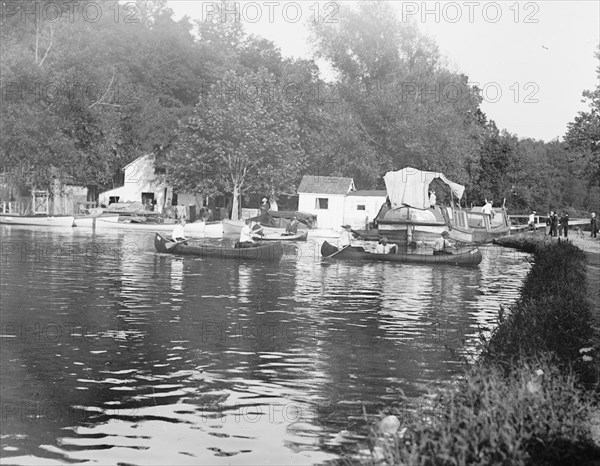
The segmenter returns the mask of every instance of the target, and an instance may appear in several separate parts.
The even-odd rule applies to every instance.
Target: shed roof
[[[298,193],[336,194],[346,195],[350,191],[355,189],[353,179],[344,177],[319,176],[305,175],[304,176],[298,188]]]
[[[385,198],[387,195],[387,191],[385,190],[357,190],[348,194],[348,196],[372,197],[381,197]]]

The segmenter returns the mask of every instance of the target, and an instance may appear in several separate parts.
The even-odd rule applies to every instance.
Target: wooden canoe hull
[[[330,259],[346,260],[369,261],[381,261],[407,263],[444,264],[455,265],[464,265],[475,266],[482,262],[482,255],[478,248],[474,248],[462,253],[447,255],[419,254],[408,254],[404,253],[392,254],[378,254],[365,251],[364,248],[347,248],[336,253],[339,249],[325,241],[321,248],[321,254],[326,258],[334,254]]]
[[[163,224],[149,222],[145,223],[127,222],[118,222],[106,221],[101,217],[97,219],[96,227],[124,230],[151,231],[154,232],[158,231],[163,232],[172,232],[177,223],[161,223]],[[204,222],[196,222],[194,223],[187,223],[185,227],[185,233],[192,236],[196,235],[201,236],[218,238],[222,237],[223,228],[221,222],[208,223]]]
[[[251,248],[229,248],[220,246],[208,245],[190,245],[178,244],[168,250],[166,245],[172,241],[156,233],[155,236],[155,247],[157,252],[181,255],[188,255],[227,260],[249,261],[280,262],[284,252],[281,242],[273,242],[255,247]]]
[[[60,227],[72,227],[74,223],[75,217],[73,216],[47,216],[43,215],[27,216],[23,216],[7,214],[0,214],[0,224],[15,225],[45,226]]]

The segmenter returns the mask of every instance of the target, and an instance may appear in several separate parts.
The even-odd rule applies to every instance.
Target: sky
[[[435,40],[451,70],[465,74],[485,92],[481,108],[499,127],[519,136],[549,141],[557,138],[562,139],[568,124],[579,112],[588,110],[588,105],[582,102],[582,91],[596,88],[600,63],[594,55],[600,42],[600,1],[469,1],[448,2],[393,1],[401,21],[416,20],[420,30]],[[238,19],[248,32],[265,37],[278,45],[283,55],[299,58],[313,58],[307,25],[311,21],[336,21],[338,10],[353,6],[351,1],[265,1],[235,1],[239,9]],[[210,14],[223,14],[221,1],[169,0],[177,19],[185,15],[201,21],[207,19]],[[318,62],[325,80],[333,75],[324,62]]]

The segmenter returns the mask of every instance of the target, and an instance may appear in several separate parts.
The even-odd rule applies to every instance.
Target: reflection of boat
[[[165,223],[143,222],[139,223],[135,222],[126,222],[121,221],[117,222],[106,221],[101,217],[97,219],[96,227],[127,230],[151,231],[172,232],[177,223]],[[218,238],[222,236],[223,232],[223,227],[221,222],[196,222],[185,224],[185,233],[191,235],[198,235]]]
[[[443,255],[423,254],[408,254],[404,253],[392,254],[380,254],[367,252],[361,247],[349,247],[341,250],[325,241],[321,248],[321,254],[325,257],[342,260],[375,261],[382,261],[412,263],[426,263],[439,264],[462,265],[478,265],[482,260],[482,255],[479,249],[475,248],[454,254]]]
[[[413,168],[406,168],[396,172],[389,172],[384,176],[390,204],[383,207],[376,219],[380,236],[386,236],[391,242],[402,244],[413,242],[432,242],[438,239],[443,231],[448,231],[451,239],[467,243],[487,243],[497,237],[509,234],[510,222],[505,207],[493,209],[493,215],[483,213],[481,207],[465,209],[460,206],[460,200],[464,191],[464,186],[451,182],[441,173],[421,171]],[[429,199],[430,184],[437,179],[449,189],[452,201],[450,206],[431,205]],[[456,205],[454,201],[459,201]]]
[[[273,242],[250,248],[228,248],[220,246],[208,245],[193,245],[177,244],[170,248],[166,245],[174,242],[156,233],[155,238],[155,247],[158,252],[162,253],[166,253],[207,257],[218,259],[243,260],[262,261],[278,262],[283,257],[283,245],[279,242]]]
[[[19,225],[51,226],[60,227],[72,227],[75,219],[74,216],[62,216],[30,215],[32,216],[5,214],[0,214],[0,224]]]
[[[100,218],[102,221],[116,223],[119,219],[119,215],[104,215],[95,217],[90,215],[84,216],[76,216],[74,220],[74,227],[92,227],[94,223],[94,218],[96,218],[96,224]]]

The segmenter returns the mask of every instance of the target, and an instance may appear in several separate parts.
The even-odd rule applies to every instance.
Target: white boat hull
[[[83,217],[75,217],[74,224],[75,227],[92,227],[93,223],[94,217],[88,216]],[[109,222],[114,223],[118,222],[119,218],[118,214],[113,216],[106,216],[96,217],[96,224],[100,219],[104,222]]]
[[[60,227],[72,227],[75,219],[74,216],[28,216],[6,215],[0,215],[0,224],[15,225],[47,226]]]
[[[106,221],[102,218],[98,218],[96,224],[96,228],[103,228],[125,230],[147,231],[160,232],[172,232],[176,224],[146,223],[118,222]],[[186,235],[193,236],[198,236],[220,238],[223,234],[223,226],[221,222],[196,222],[186,224],[185,229]]]

